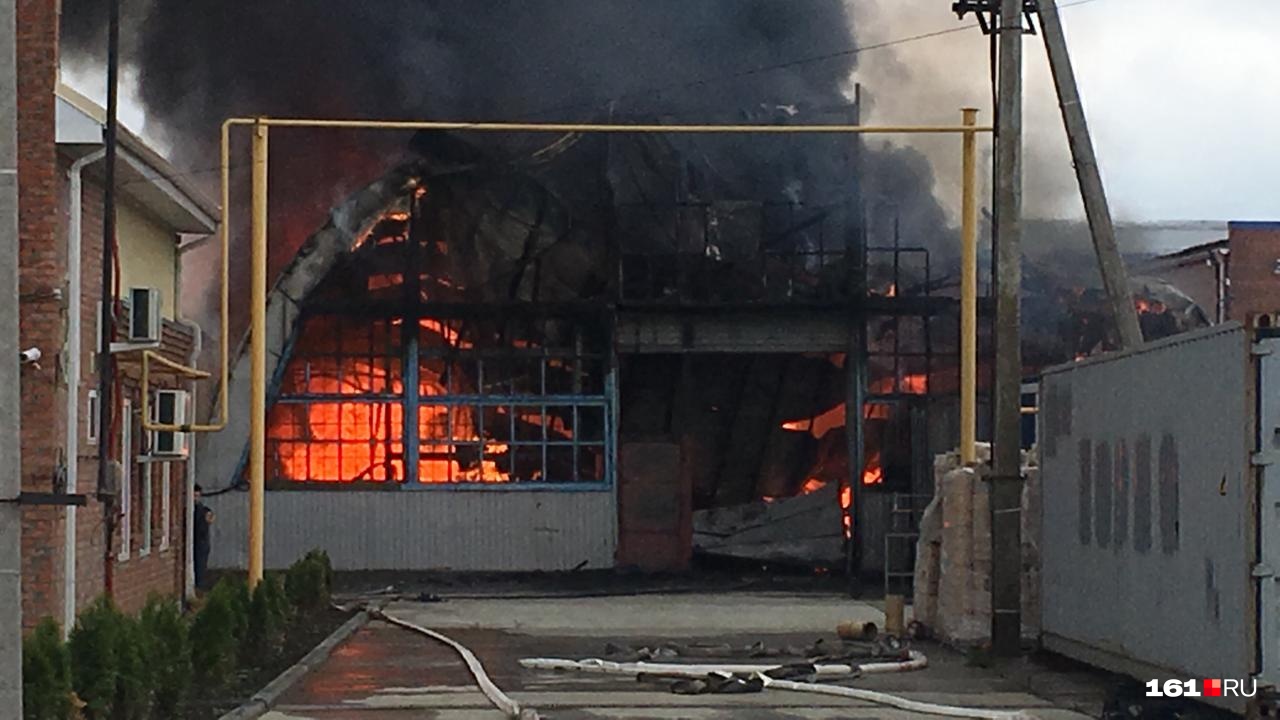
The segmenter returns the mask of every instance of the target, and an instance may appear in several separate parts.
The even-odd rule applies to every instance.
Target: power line
[[[716,83],[732,81],[785,69],[817,64],[864,53],[927,40],[980,28],[979,23],[974,22],[952,27],[839,50],[778,63],[759,66],[744,70],[626,92],[603,100],[575,102],[546,107],[529,113],[527,117],[536,117],[562,111],[587,107],[598,108],[611,102],[649,95],[658,95],[668,92],[692,89]],[[214,173],[221,170],[221,166],[215,166],[159,176],[168,179],[173,179]],[[1100,0],[1076,0],[1059,4],[1059,10],[1095,3]],[[246,165],[242,164],[230,166],[232,170]],[[129,184],[148,181],[138,180],[122,184]]]

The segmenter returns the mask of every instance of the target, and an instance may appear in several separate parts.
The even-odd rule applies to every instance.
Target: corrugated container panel
[[[1120,661],[1124,672],[1164,671],[1179,677],[1248,677],[1254,665],[1252,580],[1254,483],[1248,463],[1253,440],[1249,340],[1242,327],[1230,325],[1181,336],[1132,352],[1053,369],[1044,375],[1041,391],[1043,514],[1042,560],[1043,626],[1048,647],[1103,665]]]
[[[382,570],[543,571],[613,567],[616,542],[616,504],[613,490],[586,491],[479,490],[335,491],[275,491],[266,493],[266,567],[282,569],[313,547],[327,550],[337,570]],[[232,492],[205,499],[217,516],[212,528],[210,566],[216,568],[244,568],[247,544],[247,492]]]

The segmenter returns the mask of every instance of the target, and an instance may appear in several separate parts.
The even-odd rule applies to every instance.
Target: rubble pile
[[[956,451],[937,455],[934,465],[935,495],[922,516],[917,548],[913,605],[914,620],[930,630],[938,639],[957,644],[982,644],[990,641],[992,572],[990,486],[986,479],[990,472],[991,445],[979,443],[976,466],[963,466]],[[1022,470],[1025,480],[1022,497],[1022,622],[1024,638],[1039,635],[1040,586],[1039,582],[1040,496],[1038,461],[1034,450],[1022,454]]]

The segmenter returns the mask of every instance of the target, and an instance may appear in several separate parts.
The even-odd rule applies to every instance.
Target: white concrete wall
[[[447,489],[382,491],[306,490],[271,491],[266,494],[266,567],[284,568],[312,548],[326,549],[336,570],[380,570],[549,571],[579,568],[613,568],[617,534],[615,493],[611,488],[599,491],[475,490]],[[234,491],[204,499],[217,516],[211,529],[211,568],[244,568],[246,564],[248,494]]]

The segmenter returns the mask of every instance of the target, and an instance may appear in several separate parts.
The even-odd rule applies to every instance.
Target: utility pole
[[[1022,85],[1024,0],[1001,0],[997,26],[999,43],[995,196],[996,310],[995,427],[991,484],[992,541],[992,646],[996,655],[1015,656],[1020,650],[1021,618],[1021,389],[1020,310],[1022,206]]]
[[[113,269],[116,228],[115,178],[117,157],[119,36],[119,0],[109,0],[107,79],[107,113],[104,131],[105,167],[103,221],[103,242],[101,262],[101,331],[98,360],[99,384],[99,457],[96,492],[104,507],[103,532],[107,558],[104,581],[106,596],[112,596],[114,581],[112,546],[115,524],[116,505],[114,498],[117,490],[112,479],[112,450],[114,443],[115,400],[112,395],[114,372],[114,358],[111,352],[111,344],[115,335],[115,294],[113,282]]]
[[[22,687],[21,508],[18,502],[21,490],[20,436],[20,393],[18,287],[18,199],[16,41],[16,0],[0,0],[0,718],[22,717]]]
[[[1040,26],[1055,84],[1079,185],[1103,283],[1108,297],[1122,349],[1136,347],[1144,341],[1137,313],[1132,300],[1126,268],[1117,244],[1115,230],[1089,129],[1055,0],[1035,0],[1040,18]]]

